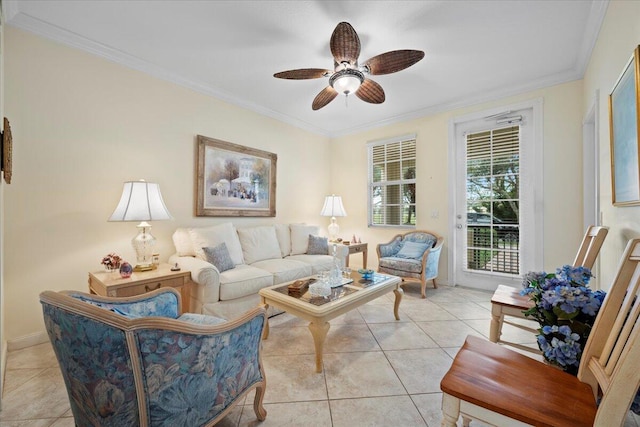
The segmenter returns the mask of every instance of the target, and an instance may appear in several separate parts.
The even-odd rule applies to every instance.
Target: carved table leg
[[[394,307],[394,313],[396,320],[400,320],[399,313],[398,313],[401,300],[404,292],[403,291],[399,286],[398,288],[394,289],[395,298]]]
[[[318,323],[314,321],[309,324],[309,328],[311,332],[314,341],[316,356],[316,372],[321,374],[323,366],[323,348],[325,339],[331,325],[327,322]]]

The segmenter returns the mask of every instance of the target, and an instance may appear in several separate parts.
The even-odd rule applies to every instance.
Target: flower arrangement
[[[524,277],[522,295],[528,295],[535,305],[523,313],[527,316],[534,318],[540,325],[537,341],[545,360],[576,376],[583,349],[605,295],[604,291],[593,291],[587,286],[592,275],[588,268],[565,265],[557,269],[556,273],[534,272],[527,273]]]
[[[103,257],[100,264],[104,265],[105,269],[108,271],[113,271],[119,269],[122,261],[123,261],[121,257],[115,253],[109,253],[109,254]]]

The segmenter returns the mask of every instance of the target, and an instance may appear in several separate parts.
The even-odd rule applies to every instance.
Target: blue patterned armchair
[[[259,421],[266,418],[263,400],[266,384],[261,358],[261,339],[266,319],[264,308],[255,308],[236,320],[228,321],[214,317],[188,313],[180,315],[180,296],[173,288],[165,288],[139,296],[126,298],[109,298],[72,291],[55,292],[47,291],[40,294],[46,328],[61,369],[67,389],[76,426],[211,426],[226,415],[250,391],[256,388],[254,410]]]
[[[421,285],[421,297],[426,299],[426,282],[431,279],[435,288],[437,288],[436,279],[438,275],[438,264],[444,238],[430,231],[414,231],[403,234],[396,235],[390,242],[377,245],[378,265],[378,271],[401,277],[403,281],[408,278],[419,280]]]

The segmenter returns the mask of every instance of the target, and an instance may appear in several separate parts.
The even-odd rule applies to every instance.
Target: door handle
[[[461,224],[457,224],[456,227],[458,229],[462,229],[463,227],[463,225]]]

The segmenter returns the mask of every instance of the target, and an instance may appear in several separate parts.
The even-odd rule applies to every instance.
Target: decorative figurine
[[[120,271],[120,276],[123,278],[128,278],[132,275],[133,269],[133,268],[130,263],[129,263],[125,261],[120,264],[119,273]]]

